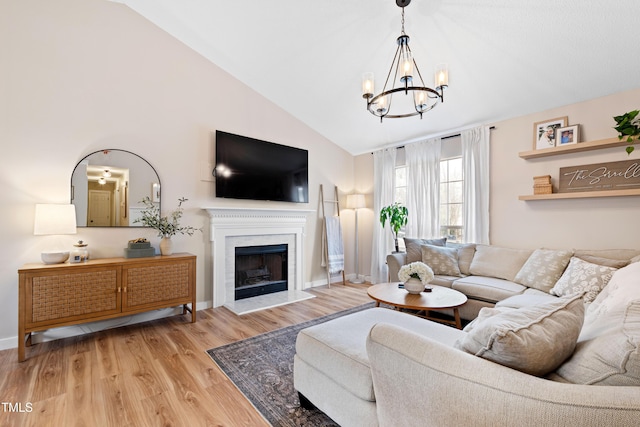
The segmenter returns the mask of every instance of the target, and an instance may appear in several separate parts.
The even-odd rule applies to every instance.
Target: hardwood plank
[[[215,426],[265,426],[269,425],[235,386],[208,356],[205,350],[373,301],[366,294],[367,285],[346,284],[310,289],[316,298],[240,316],[224,308],[202,310],[197,313],[198,323],[191,323],[190,314],[162,319],[35,345],[29,349],[29,359],[18,364],[16,348],[0,352],[0,396],[2,401],[33,405],[32,413],[13,413],[0,411],[0,426],[112,425],[121,427],[169,425],[178,426],[208,425]]]

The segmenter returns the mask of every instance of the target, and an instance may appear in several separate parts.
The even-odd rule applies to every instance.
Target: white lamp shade
[[[75,206],[71,204],[36,204],[35,210],[34,231],[34,235],[49,235],[76,234],[76,219]]]
[[[364,208],[366,207],[365,200],[365,196],[362,194],[349,194],[351,195],[347,195],[347,208],[352,209],[359,209]]]

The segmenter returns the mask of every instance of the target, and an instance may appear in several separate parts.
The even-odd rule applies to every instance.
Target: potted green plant
[[[394,236],[395,251],[399,253],[398,234],[402,228],[407,224],[408,216],[408,209],[404,206],[396,202],[396,203],[385,207],[381,209],[379,218],[383,228],[388,220]]]
[[[133,223],[142,223],[143,226],[151,228],[157,231],[158,237],[161,237],[160,248],[162,255],[171,255],[172,251],[172,246],[171,237],[177,234],[185,234],[192,236],[197,231],[202,231],[202,229],[189,226],[180,226],[180,219],[183,214],[182,204],[188,200],[183,197],[179,199],[178,207],[167,216],[161,216],[159,205],[152,202],[148,196],[140,201],[146,206],[141,212],[141,217],[134,220]]]
[[[638,117],[640,110],[634,110],[619,116],[614,116],[617,126],[613,128],[619,133],[618,138],[621,140],[625,139],[630,145],[626,147],[626,153],[631,154],[634,150],[634,146],[631,144],[640,137],[640,118]]]

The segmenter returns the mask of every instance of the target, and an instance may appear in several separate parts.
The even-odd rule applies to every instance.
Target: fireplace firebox
[[[243,299],[266,294],[288,290],[288,270],[287,266],[288,254],[288,244],[277,244],[275,245],[247,246],[235,248],[235,300]]]

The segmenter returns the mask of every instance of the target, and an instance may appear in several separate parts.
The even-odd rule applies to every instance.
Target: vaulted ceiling
[[[640,3],[636,0],[545,0],[531,1],[507,0],[413,0],[405,10],[405,27],[415,59],[427,84],[431,85],[436,64],[447,63],[450,71],[450,85],[445,94],[445,102],[420,118],[380,120],[367,112],[360,90],[362,73],[374,71],[378,92],[391,64],[401,27],[401,10],[393,0],[300,0],[287,2],[279,0],[115,0],[127,5],[348,152],[357,154],[425,137],[434,136],[640,87]]]

